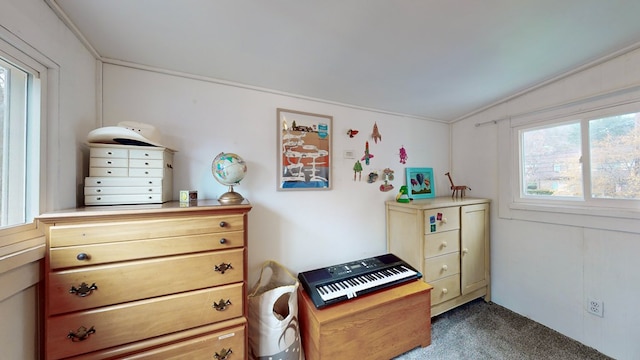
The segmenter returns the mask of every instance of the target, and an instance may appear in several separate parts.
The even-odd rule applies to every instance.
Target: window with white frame
[[[640,204],[640,104],[617,108],[613,107],[604,112],[583,113],[578,117],[532,126],[523,125],[516,129],[517,141],[519,152],[519,195],[515,197],[516,202],[553,204],[582,204],[595,207],[638,208]]]
[[[30,223],[39,212],[40,176],[40,107],[41,101],[40,71],[5,51],[0,51],[0,210],[0,227],[4,227]],[[19,51],[16,55],[23,56]]]

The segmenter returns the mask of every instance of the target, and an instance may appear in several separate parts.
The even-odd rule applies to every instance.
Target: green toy
[[[409,198],[408,193],[408,189],[406,185],[402,185],[400,188],[398,195],[396,197],[396,201],[402,203],[409,203],[411,199]]]

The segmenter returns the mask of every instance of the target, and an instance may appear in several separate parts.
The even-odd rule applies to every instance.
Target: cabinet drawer
[[[162,194],[162,187],[133,187],[135,186],[127,187],[106,187],[85,187],[84,192],[85,196],[96,195],[119,195],[152,194]]]
[[[424,210],[425,234],[452,230],[461,228],[460,227],[459,207],[451,207],[447,208],[431,209]]]
[[[127,177],[129,168],[125,167],[120,168],[94,167],[89,167],[89,177]]]
[[[47,322],[46,341],[46,351],[49,359],[58,359],[157,336],[242,316],[244,307],[243,302],[243,284],[235,284],[173,295],[86,311],[51,317]],[[82,333],[84,329],[94,329],[83,341],[69,333]],[[221,307],[221,302],[227,305]]]
[[[448,253],[455,252],[459,252],[459,230],[454,230],[452,231],[442,232],[426,235],[424,237],[425,245],[425,257],[429,257],[442,255]]]
[[[244,234],[241,230],[236,232],[203,234],[187,236],[120,242],[58,247],[51,248],[49,252],[49,268],[54,269],[103,264],[107,263],[174,255],[244,247]]]
[[[144,179],[140,178],[133,178],[127,177],[123,178],[117,177],[85,177],[85,186],[100,187],[124,187],[157,186],[162,186],[162,177]]]
[[[128,165],[128,159],[124,158],[102,158],[90,157],[90,167],[95,167],[118,168],[126,168]]]
[[[130,151],[129,149],[129,158],[132,159],[163,159],[164,157],[165,151],[163,150],[136,149],[131,149]]]
[[[459,273],[458,275],[454,275],[435,281],[428,283],[433,286],[431,293],[431,306],[433,306],[440,303],[454,298],[460,296],[460,278]]]
[[[460,273],[460,259],[459,252],[454,252],[456,253],[447,254],[435,257],[429,258],[425,261],[424,274],[426,282],[430,283],[441,278]]]
[[[85,195],[85,205],[114,205],[137,204],[163,203],[162,194],[126,194],[124,195]]]
[[[132,177],[164,177],[164,169],[160,168],[130,168],[129,171],[129,176]]]
[[[49,232],[50,247],[67,246],[85,244],[92,244],[133,240],[169,237],[244,230],[244,219],[242,215],[229,215],[227,216],[205,216],[161,219],[98,223],[54,226],[50,228]]]
[[[163,295],[244,281],[243,248],[192,255],[185,255],[139,261],[124,262],[102,266],[93,266],[50,273],[48,284],[49,294],[48,305],[50,314],[58,314]],[[94,290],[89,289],[94,286]]]
[[[164,166],[164,161],[161,159],[130,159],[129,162],[129,167],[132,168],[151,168],[162,169]]]
[[[90,158],[96,157],[101,158],[128,158],[129,154],[128,149],[117,148],[99,147],[90,147]]]
[[[229,360],[242,359],[245,353],[245,339],[246,326],[229,329],[224,331],[198,337],[189,340],[126,357],[127,360],[150,360],[161,359],[165,360],[180,359],[221,359],[225,351],[231,350],[233,355],[228,357]]]

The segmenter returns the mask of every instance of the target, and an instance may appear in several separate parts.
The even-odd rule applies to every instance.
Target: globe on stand
[[[212,165],[212,172],[214,179],[223,185],[229,186],[229,190],[218,198],[218,201],[223,204],[240,204],[244,199],[242,195],[234,191],[233,186],[239,184],[246,174],[247,168],[245,161],[238,155],[233,153],[226,153],[222,152],[214,158]]]

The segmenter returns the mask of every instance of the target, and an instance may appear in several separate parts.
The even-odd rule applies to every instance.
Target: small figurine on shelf
[[[396,201],[402,203],[409,203],[410,201],[410,199],[408,195],[408,189],[406,185],[402,185],[400,188],[399,192],[396,197]]]
[[[452,193],[452,197],[456,197],[459,194],[461,198],[465,197],[465,192],[466,190],[470,190],[472,189],[465,185],[454,185],[451,176],[449,172],[448,172],[444,175],[448,176],[451,186]]]

